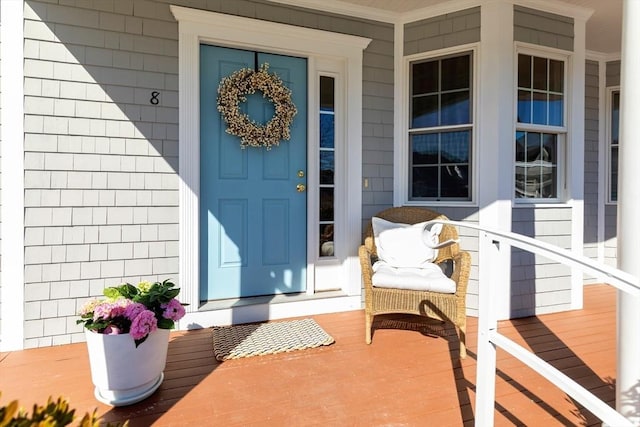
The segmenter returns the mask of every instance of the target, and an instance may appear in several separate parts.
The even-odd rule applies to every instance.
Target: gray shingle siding
[[[467,315],[477,316],[478,312],[478,305],[479,285],[478,278],[479,240],[478,233],[474,230],[468,228],[460,227],[458,231],[460,239],[460,247],[464,250],[470,252],[472,263],[469,281],[467,291]],[[452,207],[434,206],[430,208],[445,214],[448,218],[454,221],[463,221],[477,225],[479,221],[478,210],[476,207]]]
[[[597,255],[598,237],[597,233],[598,227],[598,197],[599,177],[598,172],[599,162],[599,66],[597,61],[586,61],[585,74],[585,158],[584,179],[584,223],[583,227],[584,237],[584,255],[596,259]]]
[[[511,316],[520,317],[569,309],[571,305],[571,276],[569,268],[528,252],[513,248],[511,261],[512,265],[511,272]],[[571,208],[529,208],[519,207],[513,209],[513,232],[518,233],[550,243],[566,249],[571,249]]]
[[[393,118],[394,114],[393,93],[394,78],[393,47],[393,27],[386,25],[366,25],[370,31],[366,34],[358,34],[373,39],[363,56],[363,117],[362,140],[362,174],[368,181],[368,187],[363,186],[362,199],[362,214],[363,222],[367,220],[376,212],[393,204]]]
[[[606,86],[611,87],[620,86],[621,64],[620,60],[615,61],[611,61],[606,63]]]
[[[82,329],[75,324],[77,309],[89,297],[101,294],[102,288],[124,281],[155,280],[171,277],[178,279],[177,102],[177,27],[166,6],[143,2],[87,3],[74,7],[51,3],[27,2],[25,15],[25,347],[67,343],[82,340]],[[149,103],[153,91],[159,91],[160,104]]]
[[[574,28],[573,18],[563,16],[519,6],[514,6],[514,40],[518,41],[570,51],[574,50]]]
[[[88,298],[101,294],[103,287],[124,281],[157,280],[169,277],[178,280],[178,33],[168,2],[138,0],[119,2],[77,2],[73,7],[62,1],[28,1],[25,7],[25,328],[25,348],[82,341],[82,329],[75,324],[77,310]],[[363,160],[371,185],[365,192],[365,213],[391,203],[393,168],[393,26],[318,12],[261,1],[211,1],[198,6],[214,11],[372,38],[363,59]],[[171,3],[193,8],[193,1],[177,0]],[[154,105],[149,101],[157,90],[160,104]]]
[[[404,56],[481,41],[480,40],[480,7],[472,8],[427,19],[406,24],[404,27],[405,36],[404,41]]]

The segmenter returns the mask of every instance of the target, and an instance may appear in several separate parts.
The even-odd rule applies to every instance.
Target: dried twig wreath
[[[269,63],[263,63],[257,71],[249,68],[240,69],[222,80],[218,88],[218,109],[227,125],[226,132],[241,138],[241,148],[248,146],[259,147],[264,146],[269,150],[273,145],[278,146],[281,140],[290,140],[290,127],[297,110],[291,98],[291,92],[277,75],[268,73]],[[264,125],[260,125],[240,111],[240,103],[247,101],[246,95],[253,94],[257,91],[261,91],[264,98],[268,98],[273,103],[275,112],[272,119]]]

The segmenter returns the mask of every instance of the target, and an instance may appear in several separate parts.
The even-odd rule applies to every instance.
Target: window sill
[[[462,201],[458,202],[454,201],[403,201],[402,206],[428,207],[453,207],[451,208],[460,207],[468,208],[471,207],[479,207],[478,203],[474,201]]]

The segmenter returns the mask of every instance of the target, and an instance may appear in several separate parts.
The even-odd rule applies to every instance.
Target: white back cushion
[[[372,224],[375,242],[379,259],[383,261],[390,266],[400,268],[404,267],[419,268],[435,260],[439,251],[426,245],[437,245],[439,241],[439,235],[442,229],[442,224],[434,224],[430,230],[426,230],[426,222],[415,224],[394,223],[377,217],[372,217]]]

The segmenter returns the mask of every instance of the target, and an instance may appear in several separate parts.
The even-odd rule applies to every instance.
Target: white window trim
[[[399,196],[400,204],[408,206],[441,206],[462,207],[477,206],[478,168],[477,158],[478,120],[478,101],[479,97],[478,82],[478,50],[479,42],[416,54],[403,57],[401,73],[402,79],[402,89],[399,95],[400,110],[399,115],[400,121],[395,123],[399,127],[400,144],[395,146],[398,154],[394,158],[396,172],[395,177],[396,185],[394,190]],[[470,201],[440,200],[409,200],[409,133],[410,71],[411,63],[422,60],[435,59],[439,57],[467,53],[472,52],[472,121],[471,125],[472,133],[471,160],[470,165],[471,169],[471,186]]]
[[[321,71],[315,64],[328,60],[344,63],[345,107],[345,123],[344,137],[347,142],[345,163],[350,165],[344,177],[343,183],[345,194],[349,194],[345,208],[343,229],[347,232],[344,264],[345,277],[343,291],[348,295],[360,295],[360,277],[357,249],[360,241],[361,211],[362,85],[362,56],[371,39],[241,17],[171,5],[170,9],[179,24],[179,171],[180,214],[179,270],[183,301],[190,304],[187,308],[189,313],[197,312],[200,304],[199,293],[199,140],[199,46],[201,42],[210,43],[218,45],[293,55],[308,58],[309,99],[314,100],[317,73]],[[315,164],[318,156],[309,140],[309,165]],[[313,282],[315,257],[309,257],[308,280]],[[238,322],[238,319],[228,309],[218,323],[230,320]],[[185,323],[208,323],[200,316],[188,318]],[[309,135],[317,138],[313,129],[314,117],[308,117]],[[317,246],[310,241],[311,234],[308,238],[309,251]],[[277,310],[271,310],[268,315],[273,319]],[[318,210],[315,202],[308,212]],[[295,311],[290,309],[288,315],[295,315]],[[309,221],[313,221],[313,215],[309,215]],[[314,114],[311,107],[309,114]]]
[[[512,185],[513,189],[512,194],[514,206],[557,207],[568,204],[569,193],[568,189],[569,181],[567,177],[569,166],[568,146],[571,140],[571,110],[573,94],[573,85],[569,76],[573,76],[573,68],[572,64],[573,52],[520,42],[515,42],[514,47],[514,62],[513,66],[514,82],[513,114],[514,122],[513,143],[515,156],[515,132],[520,131],[541,132],[558,134],[558,152],[557,173],[558,185],[556,198],[515,198],[515,177],[516,169],[515,158],[513,158]],[[563,126],[540,125],[528,123],[518,124],[517,120],[518,58],[519,54],[534,56],[543,58],[563,61],[565,65],[564,74],[564,97]]]
[[[310,199],[319,200],[319,178],[320,174],[319,161],[320,146],[319,135],[320,121],[319,86],[320,76],[334,78],[334,133],[335,137],[334,144],[334,251],[334,256],[321,257],[319,253],[319,203],[309,203],[310,209],[314,210],[308,212],[309,224],[309,247],[308,256],[309,264],[315,263],[315,270],[308,267],[309,271],[315,271],[315,283],[308,285],[308,293],[335,289],[345,282],[345,277],[342,267],[342,260],[348,256],[347,252],[349,232],[345,228],[348,222],[347,210],[343,208],[349,204],[348,193],[346,189],[348,148],[346,110],[347,112],[347,101],[345,95],[345,78],[346,72],[344,64],[334,62],[321,59],[316,62],[316,72],[314,80],[315,90],[318,94],[314,103],[309,108],[313,121],[309,123],[309,137],[313,142],[309,144],[309,150],[315,151],[314,155],[308,156],[316,159],[308,164],[309,178],[307,184]]]
[[[612,110],[613,92],[620,92],[620,86],[606,87],[605,128],[605,139],[606,143],[605,154],[605,192],[606,196],[605,201],[605,205],[617,205],[617,201],[613,201],[611,198],[611,143],[612,145],[611,133],[613,124],[611,114]],[[617,146],[620,147],[620,139]]]

